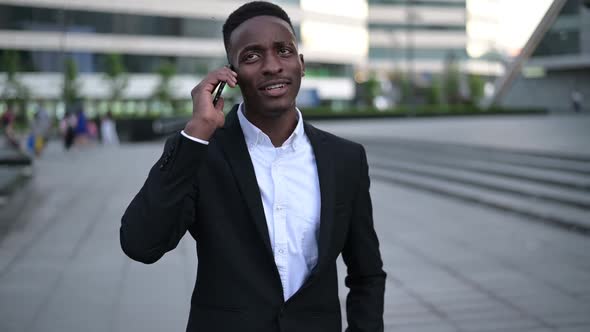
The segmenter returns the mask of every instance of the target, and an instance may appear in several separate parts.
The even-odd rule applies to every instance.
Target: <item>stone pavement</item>
[[[9,145],[5,137],[0,136],[0,207],[8,201],[8,198],[13,191],[22,185],[32,175],[31,158],[18,150]]]
[[[149,168],[162,151],[162,141],[111,148],[95,147],[64,152],[56,145],[51,145],[45,155],[35,163],[35,176],[0,212],[0,331],[184,331],[197,264],[193,240],[186,235],[178,247],[152,266],[130,261],[119,247],[118,228],[123,210],[144,181]],[[590,242],[588,236],[562,229],[510,212],[374,179],[372,189],[376,227],[380,239],[385,268],[388,273],[385,315],[386,331],[423,331],[427,332],[464,331],[558,331],[577,332],[590,331]],[[322,122],[317,125],[348,136],[360,133],[373,133],[381,140],[391,136],[386,129],[388,124],[397,133],[406,132],[416,136],[415,128],[425,136],[412,138],[431,139],[435,133],[446,132],[445,140],[475,134],[485,129],[485,119],[472,121],[460,120],[463,125],[447,120],[373,122],[348,124]],[[518,135],[512,131],[529,130],[531,137],[542,139],[541,132],[551,125],[535,126],[539,118],[519,118],[519,126],[511,126],[507,120],[492,118],[490,124],[494,128],[513,128],[496,136],[503,141]],[[530,144],[525,148],[557,147],[578,134],[565,129],[554,139],[545,135],[545,143]],[[571,154],[583,154],[583,144],[572,142]],[[379,158],[368,147],[370,161]],[[346,289],[341,280],[341,296],[345,297]],[[344,268],[340,262],[340,279],[344,278]]]
[[[511,149],[579,155],[590,155],[590,114],[572,114],[566,115],[501,116],[478,116],[427,118],[379,119],[363,120],[332,121],[318,122],[319,127],[344,136],[364,138],[395,138],[416,139],[437,142],[457,143]],[[357,124],[362,121],[362,125]]]

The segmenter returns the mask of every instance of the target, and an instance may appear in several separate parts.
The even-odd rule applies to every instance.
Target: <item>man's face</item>
[[[276,17],[270,16],[257,16],[244,22],[233,31],[230,37],[229,50],[228,49],[230,61],[238,75],[238,81],[248,112],[254,112],[261,115],[274,117],[279,116],[285,112],[295,108],[295,99],[299,91],[304,69],[303,56],[298,54],[295,37],[288,23]]]

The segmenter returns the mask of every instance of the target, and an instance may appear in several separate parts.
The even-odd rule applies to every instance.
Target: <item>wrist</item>
[[[185,125],[184,132],[190,136],[205,141],[209,141],[215,130],[215,128],[210,128],[208,126],[192,119]]]

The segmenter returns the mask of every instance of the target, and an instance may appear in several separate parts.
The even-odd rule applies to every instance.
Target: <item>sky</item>
[[[524,45],[551,4],[553,0],[467,0],[468,21],[467,26],[467,32],[469,40],[468,45],[468,52],[473,56],[477,56],[482,54],[489,50],[490,45],[495,45],[495,48],[502,53],[515,56]]]

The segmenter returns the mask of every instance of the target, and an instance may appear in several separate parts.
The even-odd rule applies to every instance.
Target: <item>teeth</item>
[[[284,87],[284,84],[276,84],[274,85],[273,85],[266,87],[266,90],[270,90]]]

